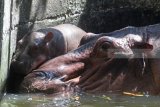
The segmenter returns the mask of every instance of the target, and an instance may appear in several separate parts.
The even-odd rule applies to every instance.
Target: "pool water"
[[[6,94],[1,102],[0,107],[159,107],[160,105],[160,96],[151,96],[147,95],[141,96],[132,96],[120,94],[112,94],[108,93],[98,94],[77,93],[60,93],[56,94],[49,95],[39,94]]]

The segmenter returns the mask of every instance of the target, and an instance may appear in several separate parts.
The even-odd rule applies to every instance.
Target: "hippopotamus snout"
[[[16,72],[23,73],[21,74],[25,74],[29,71],[28,67],[29,69],[31,65],[31,60],[28,59],[30,59],[29,56],[25,55],[21,56],[23,55],[18,56],[16,59],[14,59],[12,60],[11,65],[10,67],[11,71]]]
[[[48,59],[47,58],[45,55],[39,55],[35,58],[31,58],[30,56],[26,54],[23,54],[19,56],[18,55],[17,59],[12,60],[11,66],[11,70],[15,72],[18,72],[25,75],[27,74],[38,67],[44,62]]]
[[[26,80],[22,82],[21,89],[22,90],[24,90],[20,92],[42,92],[51,93],[60,92],[66,90],[67,86],[63,80],[65,77],[63,76],[62,78],[61,76],[56,74],[56,73],[49,71],[46,72],[42,71],[36,71],[34,72],[33,72],[28,75],[23,79]],[[30,89],[28,88],[32,88],[32,90],[29,90]],[[29,89],[27,90],[25,89]]]

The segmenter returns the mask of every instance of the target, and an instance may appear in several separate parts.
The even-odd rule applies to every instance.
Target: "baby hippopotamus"
[[[35,92],[52,93],[65,91],[68,87],[68,84],[76,84],[80,82],[78,81],[84,81],[80,83],[87,83],[83,80],[91,78],[87,75],[93,74],[92,73],[101,68],[104,63],[107,67],[107,63],[112,63],[115,58],[127,57],[130,55],[128,54],[133,54],[132,47],[137,48],[144,48],[144,49],[153,47],[150,44],[146,43],[140,38],[136,38],[131,35],[132,36],[128,35],[127,36],[123,38],[119,38],[109,37],[104,35],[96,40],[91,41],[68,53],[55,58],[48,61],[35,70],[34,70],[25,77],[20,86],[20,92]],[[131,41],[133,42],[128,42]],[[114,66],[110,67],[111,68]],[[94,80],[97,81],[99,80]]]
[[[22,81],[23,77],[33,70],[40,66],[42,64],[46,61],[50,59],[66,53],[71,50],[76,49],[79,45],[81,38],[86,35],[86,32],[80,28],[74,25],[70,24],[63,24],[48,28],[40,29],[36,31],[31,32],[26,35],[20,40],[19,40],[17,44],[17,48],[15,52],[15,54],[12,59],[9,75],[7,81],[7,92],[12,92],[10,93],[17,92],[17,85]]]
[[[70,24],[62,24],[57,26],[48,28],[40,29],[36,31],[31,32],[26,35],[20,40],[18,41],[17,48],[15,54],[11,63],[11,71],[14,72],[20,73],[24,75],[28,74],[31,71],[35,69],[39,66],[46,61],[50,59],[66,53],[78,47],[79,44],[81,39],[86,33],[85,31],[74,25]]]

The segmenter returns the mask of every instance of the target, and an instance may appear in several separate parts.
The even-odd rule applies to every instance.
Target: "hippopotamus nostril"
[[[45,79],[46,77],[44,72],[43,71],[39,71],[35,73],[36,77],[40,77],[41,79]]]
[[[29,59],[31,58],[27,55],[22,54],[13,59],[15,62],[22,63],[28,62],[28,58]]]
[[[102,44],[101,47],[102,50],[108,50],[111,46],[111,44],[107,42],[106,42]]]

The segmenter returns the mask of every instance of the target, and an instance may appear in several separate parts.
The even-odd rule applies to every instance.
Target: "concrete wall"
[[[98,33],[103,32],[107,32],[122,28],[123,27],[131,25],[134,26],[142,26],[150,24],[159,23],[160,21],[160,0],[0,0],[0,60],[0,90],[4,82],[5,81],[9,66],[9,62],[11,61],[12,55],[16,47],[16,41],[20,39],[29,31],[38,29],[63,23],[71,23],[77,25],[87,31]]]
[[[0,28],[1,26],[0,32],[1,30],[0,35],[0,56],[1,54],[0,59],[0,92],[4,84],[4,82],[6,78],[9,64],[8,60],[9,58],[9,49],[10,33],[10,17],[11,13],[10,15],[11,10],[10,12],[11,1],[9,0],[1,0],[1,9],[0,7],[1,12],[0,15],[1,13],[0,21],[1,23]]]
[[[83,28],[84,30],[97,33],[102,32],[108,32],[128,26],[143,26],[151,24],[159,23],[160,21],[160,0],[87,0],[86,4],[85,9],[81,17],[80,16],[79,26]]]
[[[54,26],[61,23],[72,23],[76,25],[77,25],[81,14],[84,9],[84,8],[86,1],[87,0],[24,0],[20,2],[19,3],[19,15],[20,17],[19,22],[18,39],[20,39],[24,34],[30,30],[34,30],[48,26]]]
[[[0,3],[0,35],[2,35],[2,31],[3,23],[3,16],[2,18],[3,14],[3,1],[1,0]],[[2,36],[0,36],[0,55],[1,57],[1,53],[2,41],[1,43],[2,39]],[[1,75],[0,78],[0,90],[2,86],[2,80],[3,82],[2,77]],[[0,73],[2,76],[2,72],[0,69]],[[1,64],[1,59],[0,62]],[[1,65],[0,64],[0,66],[1,66]]]
[[[84,30],[96,33],[113,31],[113,30],[128,26],[144,26],[150,24],[154,24],[160,22],[160,1],[158,0],[16,0],[19,8],[19,15],[20,17],[18,27],[18,40],[27,32],[30,30],[34,30],[48,26],[53,26],[62,23],[72,23],[84,29]]]

